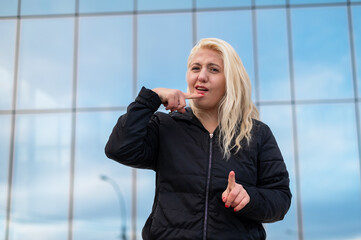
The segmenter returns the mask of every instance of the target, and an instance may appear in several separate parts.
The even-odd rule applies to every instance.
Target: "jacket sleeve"
[[[118,120],[110,136],[105,148],[105,152],[107,157],[125,165],[137,168],[155,169],[156,165],[156,159],[158,144],[158,132],[159,122],[154,113],[159,108],[161,101],[156,93],[143,87],[139,93],[135,101],[128,106],[127,113],[121,116]]]
[[[262,131],[262,139],[260,143],[260,150],[258,154],[257,164],[258,169],[257,186],[244,187],[250,196],[250,201],[239,213],[248,218],[259,222],[268,223],[282,220],[290,207],[292,194],[291,194],[289,186],[289,175],[284,162],[283,158],[276,141],[271,131],[267,125],[264,125]]]

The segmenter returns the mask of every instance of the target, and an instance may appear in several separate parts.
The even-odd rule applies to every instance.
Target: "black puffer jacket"
[[[120,117],[111,134],[105,150],[108,157],[131,167],[152,169],[156,171],[156,192],[152,211],[143,229],[143,239],[233,239],[258,240],[265,239],[265,232],[261,223],[281,220],[288,210],[291,200],[288,174],[282,156],[275,140],[268,126],[255,120],[252,132],[253,139],[248,147],[245,143],[242,150],[235,154],[227,161],[222,158],[222,153],[218,143],[218,129],[216,129],[212,138],[189,108],[185,114],[175,112],[170,114],[160,113],[154,113],[159,107],[161,102],[157,94],[150,90],[143,88],[134,102],[129,106],[126,114]],[[230,208],[226,208],[221,199],[222,193],[226,188],[228,183],[228,175],[231,170],[235,170],[236,182],[243,185],[250,197],[250,202],[240,212],[235,212]]]

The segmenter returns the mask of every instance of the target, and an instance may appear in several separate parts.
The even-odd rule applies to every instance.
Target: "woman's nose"
[[[199,81],[205,82],[209,79],[208,78],[206,70],[202,69],[199,73],[198,78]]]

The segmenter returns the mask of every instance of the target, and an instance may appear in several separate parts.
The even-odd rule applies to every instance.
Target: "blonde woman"
[[[156,173],[156,184],[155,197],[152,211],[143,229],[143,239],[231,239],[259,240],[266,239],[266,234],[261,223],[281,221],[289,209],[291,198],[289,183],[289,176],[280,151],[269,127],[258,120],[258,112],[251,99],[251,86],[249,78],[238,55],[231,45],[220,39],[210,38],[200,40],[189,55],[187,75],[188,93],[173,89],[157,88],[151,90],[143,87],[135,101],[128,108],[127,113],[120,117],[111,134],[105,150],[108,157],[131,167],[153,169]],[[170,111],[169,115],[156,111],[162,103]],[[190,107],[186,107],[186,99],[190,99]]]

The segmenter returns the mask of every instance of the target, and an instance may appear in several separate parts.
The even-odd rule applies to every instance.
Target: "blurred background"
[[[175,88],[186,91],[185,77],[187,56],[193,45],[201,38],[210,37],[221,38],[233,45],[243,61],[253,83],[253,98],[261,113],[261,119],[271,127],[282,151],[290,174],[293,203],[284,221],[265,225],[269,240],[361,240],[361,189],[360,185],[361,135],[360,109],[361,81],[361,0],[133,0],[0,0],[0,239],[11,240],[35,239],[56,240],[141,239],[141,230],[151,210],[154,194],[154,171],[134,170],[107,159],[104,153],[104,147],[110,133],[118,118],[133,100],[142,86]]]

